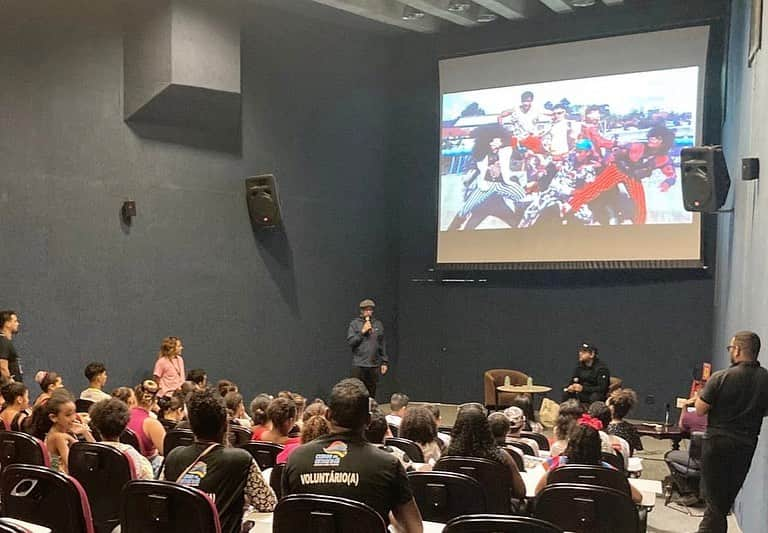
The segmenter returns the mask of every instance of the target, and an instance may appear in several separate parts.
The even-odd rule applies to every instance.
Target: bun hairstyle
[[[4,400],[7,405],[11,405],[15,402],[16,398],[21,397],[26,393],[28,389],[23,383],[19,382],[11,382],[6,384],[0,388],[0,393]]]
[[[39,384],[41,389],[43,393],[48,393],[51,386],[55,385],[60,376],[55,372],[42,371],[38,371],[35,376],[35,381]]]
[[[141,384],[136,386],[135,392],[137,403],[141,405],[148,406],[152,404],[156,397],[159,390],[158,384],[152,380],[144,380]]]

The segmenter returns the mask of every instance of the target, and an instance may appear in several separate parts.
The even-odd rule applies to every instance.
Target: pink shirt
[[[158,395],[162,397],[168,395],[175,390],[181,387],[185,379],[185,375],[184,362],[182,356],[178,356],[172,359],[165,357],[158,358],[155,365],[153,373],[158,379],[159,390]]]
[[[138,407],[132,407],[130,413],[130,418],[127,427],[134,432],[139,440],[143,455],[148,458],[152,458],[158,454],[158,452],[151,439],[143,430],[143,423],[150,415],[145,409]]]

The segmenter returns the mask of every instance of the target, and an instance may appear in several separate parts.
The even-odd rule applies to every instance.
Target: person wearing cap
[[[610,369],[599,359],[597,346],[587,343],[582,343],[578,348],[579,365],[574,369],[570,382],[564,390],[563,401],[573,398],[583,403],[589,404],[593,402],[606,400],[610,382]]]
[[[370,397],[375,399],[376,390],[379,376],[386,374],[389,364],[386,348],[383,325],[381,321],[373,317],[376,302],[370,299],[364,299],[359,303],[360,315],[350,322],[347,335],[347,341],[353,353],[352,370],[352,376],[361,380],[365,385],[369,392]]]
[[[531,447],[537,457],[540,452],[538,444],[535,440],[521,436],[521,433],[525,426],[526,418],[523,411],[519,407],[511,406],[502,413],[506,416],[510,423],[509,428],[505,437],[505,442],[510,443],[519,442],[527,445]]]

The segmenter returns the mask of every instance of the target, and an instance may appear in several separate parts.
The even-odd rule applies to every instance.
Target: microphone
[[[665,406],[665,419],[664,423],[665,427],[670,425],[669,419],[670,421],[670,405],[668,402]]]

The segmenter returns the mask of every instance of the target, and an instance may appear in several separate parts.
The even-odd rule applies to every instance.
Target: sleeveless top
[[[150,415],[145,409],[138,407],[131,408],[130,419],[127,427],[133,431],[137,436],[143,450],[142,452],[144,456],[150,459],[158,455],[158,452],[148,435],[144,432],[143,427],[144,422]]]

